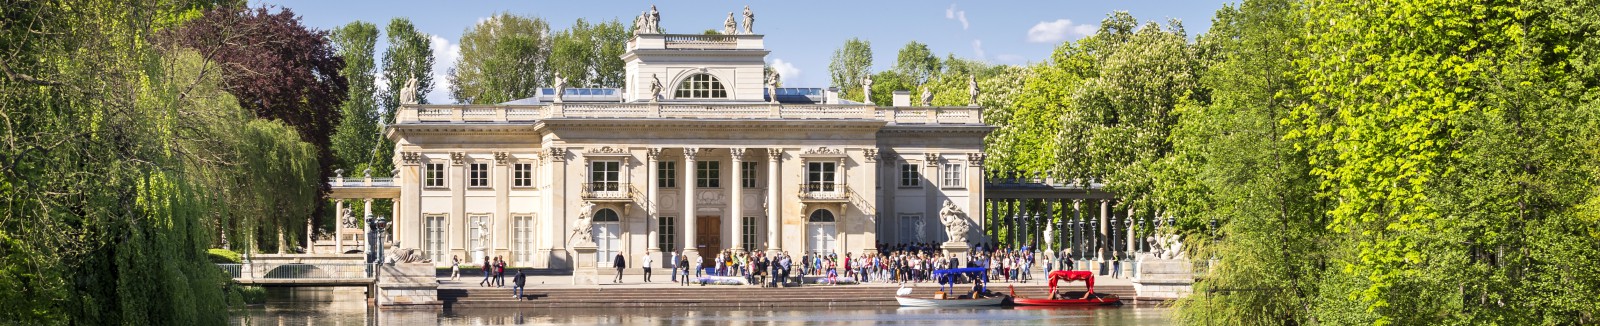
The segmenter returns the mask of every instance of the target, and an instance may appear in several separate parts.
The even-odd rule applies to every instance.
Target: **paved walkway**
[[[526,275],[528,287],[533,288],[658,288],[680,287],[679,283],[672,283],[669,275],[652,275],[652,282],[643,282],[642,275],[632,275],[624,274],[622,284],[607,283],[596,285],[574,285],[572,275]],[[447,277],[439,278],[440,288],[479,288],[479,281],[483,280],[481,274],[468,276],[464,272],[459,280],[451,280]],[[1132,285],[1131,278],[1114,278],[1106,276],[1102,276],[1095,279],[1097,286],[1106,285]],[[1002,281],[993,281],[989,284],[996,285],[1014,284],[1021,285],[1047,285],[1046,280],[1040,273],[1030,282],[1019,282],[1009,283]],[[843,286],[878,287],[898,287],[899,283],[867,283],[856,285],[838,285]],[[506,288],[510,288],[513,272],[509,271],[505,278]],[[603,281],[608,281],[613,278],[615,274],[601,274],[599,278]],[[919,286],[937,286],[937,283],[930,282],[918,283]],[[826,287],[831,285],[805,285],[805,287]],[[737,287],[760,287],[756,285],[743,285]],[[729,286],[727,285],[707,285],[711,286]]]

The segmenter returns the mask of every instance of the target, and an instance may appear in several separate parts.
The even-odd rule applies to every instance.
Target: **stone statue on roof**
[[[778,86],[781,76],[776,70],[772,70],[766,83],[767,90],[770,98],[770,103],[778,103],[777,94],[776,90]]]
[[[662,96],[663,87],[657,75],[652,74],[652,81],[650,85],[651,95],[650,102],[657,102]]]
[[[754,16],[748,5],[745,5],[743,12],[744,17],[743,26],[743,34],[753,34],[753,28]]]
[[[647,18],[648,33],[660,34],[660,28],[659,24],[660,16],[658,11],[655,5],[652,5]]]
[[[931,86],[924,86],[921,98],[923,106],[931,106],[931,102],[933,99],[933,94],[931,91]]]
[[[870,74],[864,74],[861,83],[863,87],[864,92],[864,102],[869,104],[873,103],[872,98],[872,86],[873,82]]]
[[[729,12],[724,24],[723,35],[734,35],[737,29],[737,25],[734,14],[733,12]]]
[[[417,80],[415,77],[411,77],[405,84],[399,95],[401,104],[417,104],[418,102],[416,97],[417,91]]]
[[[970,100],[969,105],[976,106],[978,105],[979,88],[974,75],[969,75],[969,88]]]
[[[561,73],[558,71],[554,73],[554,88],[553,103],[562,103],[563,101],[564,91],[566,87],[566,79],[562,77]]]
[[[634,21],[634,32],[633,30],[635,36],[642,34],[648,33],[648,12],[644,11],[641,11],[641,14],[636,17]]]

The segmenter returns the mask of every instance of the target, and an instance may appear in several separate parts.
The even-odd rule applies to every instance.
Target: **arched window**
[[[818,209],[809,215],[808,220],[807,227],[808,251],[820,254],[836,253],[837,243],[837,238],[835,218],[833,213],[826,209]]]
[[[727,90],[719,80],[712,75],[703,73],[693,75],[685,79],[680,83],[675,92],[674,97],[682,99],[724,99],[728,97]]]
[[[607,208],[602,208],[595,212],[593,218],[592,238],[597,246],[597,261],[601,263],[605,266],[610,263],[621,248],[620,219],[618,215],[614,210]]]

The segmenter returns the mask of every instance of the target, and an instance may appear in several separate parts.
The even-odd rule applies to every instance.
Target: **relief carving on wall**
[[[831,149],[827,147],[816,147],[818,148],[807,150],[803,154],[810,155],[844,155],[843,149]]]
[[[719,191],[704,191],[696,194],[696,201],[697,205],[703,205],[720,204],[725,202],[723,193]]]
[[[603,146],[602,148],[594,149],[587,152],[590,154],[614,154],[623,155],[627,154],[627,147],[619,147]]]

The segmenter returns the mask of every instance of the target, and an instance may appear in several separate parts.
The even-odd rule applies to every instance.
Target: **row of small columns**
[[[1106,260],[1119,251],[1125,255],[1146,249],[1136,236],[1144,225],[1134,221],[1134,211],[1130,209],[1125,216],[1114,216],[1110,208],[1116,203],[1110,199],[1037,199],[989,199],[988,216],[993,216],[987,229],[988,238],[1014,249],[1027,245],[1035,248],[1059,251],[1063,245],[1070,246],[1072,256],[1077,259]],[[1062,241],[1055,242],[1053,248],[1043,248],[1040,239],[1056,235],[1045,233],[1045,225],[1053,222],[1057,215],[1053,203],[1059,203],[1063,209],[1070,207],[1071,211],[1059,212],[1061,220],[1054,230]],[[1083,212],[1085,208],[1092,210],[1098,205],[1099,217],[1085,219]],[[1004,239],[1000,239],[1002,230],[1006,233]]]

